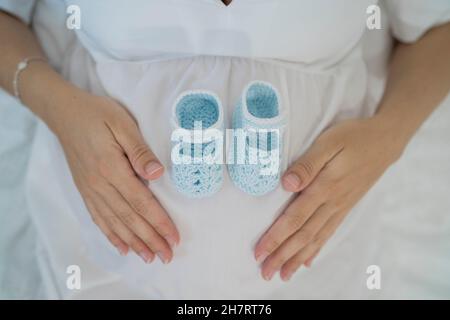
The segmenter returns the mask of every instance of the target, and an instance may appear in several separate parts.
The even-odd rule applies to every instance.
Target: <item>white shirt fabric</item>
[[[287,141],[283,161],[284,169],[302,154],[325,128],[343,119],[365,117],[373,114],[383,93],[391,42],[390,31],[401,41],[414,42],[430,28],[450,20],[450,1],[386,1],[378,3],[382,8],[382,30],[368,31],[366,27],[366,8],[377,1],[347,0],[343,2],[292,0],[235,0],[227,7],[215,0],[138,0],[131,5],[122,1],[69,1],[81,8],[81,29],[75,32],[65,28],[66,3],[55,0],[38,0],[33,7],[30,1],[0,0],[0,6],[27,22],[31,22],[52,64],[68,79],[86,90],[111,96],[127,107],[137,120],[145,139],[165,166],[170,169],[170,117],[172,104],[181,92],[188,89],[203,89],[215,91],[224,105],[225,126],[230,127],[230,117],[244,87],[252,80],[270,81],[280,91],[281,102],[288,112]],[[52,133],[40,121],[31,154],[27,176],[27,203],[40,237],[40,266],[51,297],[76,298],[102,297],[181,298],[332,298],[365,297],[369,295],[366,285],[366,267],[376,262],[378,233],[377,205],[368,195],[357,205],[322,251],[311,270],[302,269],[286,284],[276,277],[270,282],[263,281],[252,253],[256,241],[288,204],[293,195],[280,188],[261,198],[247,195],[234,186],[226,173],[223,187],[219,193],[207,199],[195,200],[186,198],[175,190],[168,175],[149,185],[181,232],[182,241],[171,264],[164,265],[158,261],[148,266],[133,254],[122,258],[93,224],[71,177],[60,145]],[[83,273],[82,289],[74,293],[66,288],[66,267],[73,264],[80,265]]]

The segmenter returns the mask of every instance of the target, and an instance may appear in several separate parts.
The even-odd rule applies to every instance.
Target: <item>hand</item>
[[[85,93],[77,97],[76,105],[65,109],[66,114],[59,119],[59,127],[55,131],[62,145],[76,185],[95,223],[122,255],[126,255],[130,247],[147,263],[152,262],[156,253],[165,264],[172,260],[172,249],[179,241],[179,234],[168,215],[142,181],[158,179],[163,173],[164,169],[145,142],[134,119],[123,107],[113,100],[105,97],[98,97]]]
[[[282,279],[287,281],[302,264],[309,266],[322,247],[333,234],[350,210],[365,194],[390,165],[400,157],[403,147],[401,142],[389,135],[390,131],[384,127],[381,119],[375,117],[368,119],[346,121],[328,129],[319,137],[306,153],[289,168],[283,177],[282,183],[286,190],[299,193],[296,197],[262,237],[255,248],[255,258],[262,263],[262,277],[269,281],[278,270]]]

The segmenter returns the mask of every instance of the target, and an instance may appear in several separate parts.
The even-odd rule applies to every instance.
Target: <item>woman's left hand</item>
[[[262,277],[269,281],[278,270],[283,280],[289,280],[293,273],[303,264],[310,266],[311,262],[326,242],[333,234],[350,210],[366,193],[390,165],[399,158],[405,145],[401,138],[395,135],[381,118],[375,116],[367,119],[349,120],[338,124],[322,133],[306,153],[291,166],[283,176],[282,183],[285,189],[298,194],[286,209],[261,238],[255,248],[255,258],[262,263]]]

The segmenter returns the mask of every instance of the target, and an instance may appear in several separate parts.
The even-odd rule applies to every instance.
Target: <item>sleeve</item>
[[[389,24],[394,37],[401,42],[411,43],[416,41],[431,28],[450,22],[450,0],[385,0],[385,7],[387,12]]]
[[[27,24],[30,24],[35,4],[36,0],[0,0],[0,9],[8,13],[17,17]]]

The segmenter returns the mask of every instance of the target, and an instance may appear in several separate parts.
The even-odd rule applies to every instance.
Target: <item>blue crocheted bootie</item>
[[[190,197],[199,198],[209,196],[217,192],[221,187],[223,180],[223,111],[219,98],[213,93],[205,91],[186,91],[180,95],[174,105],[173,112],[172,152],[171,156],[172,164],[171,177],[178,191]]]
[[[282,140],[285,123],[285,116],[281,109],[279,93],[270,83],[259,81],[254,81],[247,86],[233,114],[233,135],[231,139],[228,160],[228,167],[230,176],[235,185],[245,192],[256,196],[266,194],[277,187],[280,179]]]

